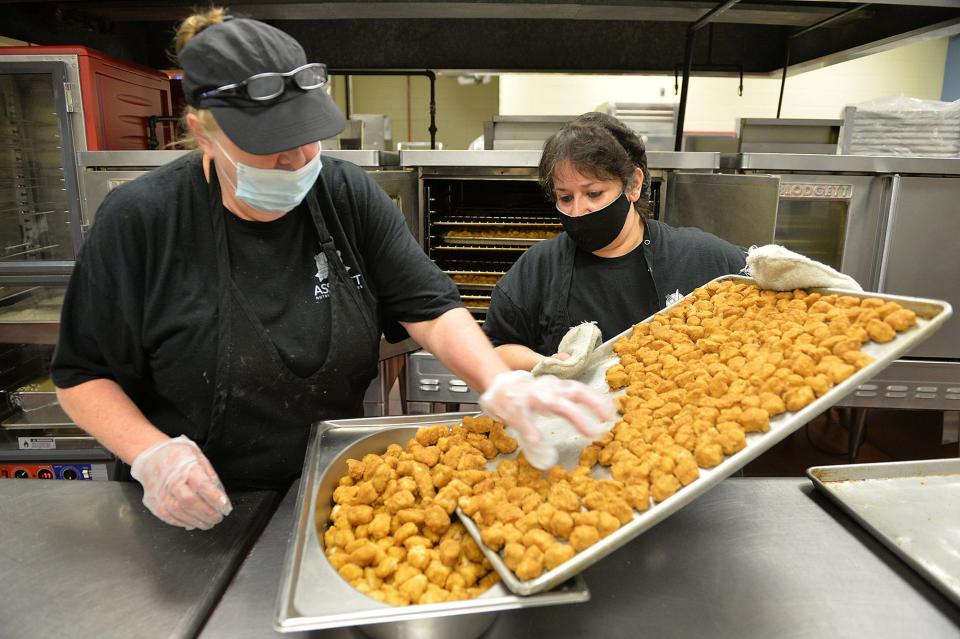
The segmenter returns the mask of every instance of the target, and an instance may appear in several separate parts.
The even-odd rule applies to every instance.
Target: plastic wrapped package
[[[846,107],[844,111],[843,154],[948,157],[960,157],[960,101],[950,102],[912,98],[901,94]]]

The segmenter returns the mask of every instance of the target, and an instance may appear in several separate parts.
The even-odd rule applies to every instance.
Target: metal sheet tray
[[[926,578],[956,604],[960,605],[960,468],[960,458],[918,461],[812,467],[806,472],[814,484],[884,544]]]
[[[953,314],[949,303],[937,300],[830,289],[808,289],[812,292],[834,293],[859,297],[874,297],[895,301],[917,313],[917,325],[886,344],[869,342],[861,348],[876,360],[857,372],[799,411],[781,414],[771,419],[769,432],[763,433],[747,433],[747,446],[712,469],[699,469],[699,478],[670,497],[641,513],[634,512],[632,521],[564,563],[532,580],[521,581],[507,568],[499,554],[480,542],[479,529],[470,518],[460,513],[461,519],[510,590],[518,594],[529,595],[551,588],[577,574],[685,506],[845,397],[899,357],[926,339]],[[539,425],[557,444],[560,455],[559,463],[569,469],[577,465],[580,452],[589,442],[561,420],[554,418],[541,418]],[[592,355],[587,368],[578,380],[603,393],[610,393],[605,377],[605,370],[620,360],[611,347],[621,336],[630,335],[631,328],[599,346]],[[714,280],[754,283],[752,279],[740,276],[723,276]],[[609,472],[605,467],[599,475],[595,470],[595,476],[609,479]],[[615,397],[625,393],[625,388],[610,394]]]
[[[456,280],[456,276],[494,276],[498,280],[504,276],[505,272],[491,271],[468,271],[448,270],[444,272],[453,279],[455,284],[462,289],[485,291],[492,291],[495,287],[497,283],[487,283],[465,282]]]
[[[309,444],[295,510],[296,520],[284,562],[274,621],[275,630],[285,632],[391,622],[415,622],[453,616],[529,607],[583,602],[589,600],[589,592],[579,576],[554,590],[535,597],[517,597],[499,583],[476,599],[445,603],[396,607],[366,597],[343,580],[326,558],[322,546],[323,540],[317,535],[315,522],[328,520],[332,501],[332,493],[339,480],[347,472],[346,459],[359,459],[367,453],[382,454],[391,443],[404,445],[422,425],[453,424],[472,412],[443,414],[328,421],[316,425]],[[405,636],[420,636],[413,625],[408,629],[413,633]]]

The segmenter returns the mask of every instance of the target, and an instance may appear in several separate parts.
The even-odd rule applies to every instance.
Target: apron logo
[[[325,255],[322,250],[315,256],[315,261],[317,268],[316,277],[318,282],[315,286],[314,292],[315,300],[320,301],[329,297],[329,266]]]
[[[328,298],[330,294],[329,271],[329,265],[325,254],[322,250],[314,256],[317,269],[315,276],[319,282],[315,286],[314,293],[315,299],[318,301]],[[340,259],[349,277],[353,279],[358,289],[364,288],[362,280],[362,274],[350,275],[352,268],[343,261],[341,251],[337,249],[337,255]]]

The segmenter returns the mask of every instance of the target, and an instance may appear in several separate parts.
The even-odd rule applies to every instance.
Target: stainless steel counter
[[[234,512],[211,531],[187,531],[159,522],[140,502],[142,494],[139,484],[113,482],[80,482],[0,479],[0,636],[69,637],[193,637],[223,591],[231,575],[268,518],[278,497],[272,492],[231,493]]]
[[[489,639],[540,636],[558,639],[589,636],[766,637],[957,637],[960,630],[960,610],[819,493],[807,479],[728,479],[697,501],[583,573],[593,595],[590,602],[574,606],[532,609],[502,613],[485,637]],[[289,492],[262,536],[248,556],[200,635],[204,639],[224,637],[306,637],[306,633],[282,635],[271,627],[282,562],[293,524],[295,489]],[[363,636],[353,629],[308,633],[312,637],[351,638]]]
[[[726,155],[720,160],[724,169],[739,169],[747,171],[781,171],[837,173],[959,175],[960,175],[960,158],[911,157],[903,156],[873,156],[775,153],[743,153]]]

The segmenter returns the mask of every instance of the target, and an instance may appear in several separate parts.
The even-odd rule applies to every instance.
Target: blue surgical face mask
[[[319,149],[319,141],[317,154],[301,168],[294,170],[256,168],[235,161],[214,137],[214,142],[220,149],[236,170],[237,180],[234,186],[235,194],[238,199],[263,212],[280,215],[288,212],[300,204],[313,186],[321,171],[322,165]]]

